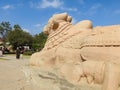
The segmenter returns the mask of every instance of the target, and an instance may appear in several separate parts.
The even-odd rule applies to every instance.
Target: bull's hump
[[[97,46],[101,45],[99,46],[104,45],[102,46],[107,45],[105,46],[109,45],[108,46],[114,45],[119,46],[120,44],[120,25],[113,25],[115,26],[110,26],[98,27],[94,28],[90,36],[86,38],[84,42],[85,42],[85,45],[90,45],[88,46],[93,45],[99,45]]]
[[[45,47],[48,49],[50,49],[59,45],[62,43],[63,43],[63,47],[69,48],[73,48],[78,49],[85,47],[112,47],[110,46],[115,47],[120,47],[120,25],[113,25],[115,26],[111,26],[97,27],[90,30],[81,30],[83,29],[77,30],[71,29],[71,26],[69,26],[65,29],[59,33],[55,35],[49,40],[47,42]]]

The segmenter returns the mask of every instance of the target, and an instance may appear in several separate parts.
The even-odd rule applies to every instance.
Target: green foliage
[[[1,22],[0,25],[0,38],[4,39],[4,44],[1,45],[4,45],[6,48],[8,44],[6,44],[6,42],[10,44],[8,45],[12,45],[14,51],[16,48],[16,47],[21,46],[27,46],[25,45],[32,47],[33,50],[41,50],[44,46],[47,39],[47,35],[46,35],[42,32],[38,34],[37,34],[34,36],[31,35],[27,32],[23,31],[21,27],[19,26],[21,25],[15,24],[12,29],[12,27],[11,27],[10,23],[5,21],[6,22]],[[30,52],[24,52],[27,53],[32,53]]]
[[[34,53],[31,51],[27,51],[22,54],[24,55],[32,55]]]
[[[33,44],[32,45],[35,50],[41,50],[44,46],[47,39],[47,35],[46,35],[42,32],[38,34],[33,37]]]
[[[17,24],[15,24],[14,27],[15,30],[22,30],[20,26]]]
[[[9,22],[1,22],[0,25],[0,32],[1,38],[4,38],[5,39],[9,31],[13,29],[12,28]]]
[[[13,49],[16,49],[17,46],[22,46],[28,44],[26,45],[31,45],[31,44],[33,40],[32,35],[31,35],[28,33],[22,30],[19,25],[14,25],[14,30],[10,31],[7,36],[7,42],[8,40],[13,47]],[[16,28],[16,26],[17,26],[17,27]]]

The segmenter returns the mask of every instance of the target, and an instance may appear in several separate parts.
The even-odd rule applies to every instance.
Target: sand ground
[[[30,57],[23,56],[23,58],[17,59],[16,60],[15,55],[5,55],[1,57],[0,58],[0,90],[38,90],[34,88],[36,87],[32,86],[32,85],[26,78],[25,74],[22,69],[22,67],[27,66],[25,65],[29,65],[29,59]]]
[[[0,57],[0,90],[101,90],[101,88],[100,86],[96,86],[92,87],[87,85],[79,86],[75,86],[67,81],[57,76],[56,73],[52,72],[48,72],[38,71],[41,69],[37,68],[31,68],[29,65],[29,61],[30,57],[23,56],[23,58],[17,59],[16,60],[15,55],[5,55],[2,57]]]

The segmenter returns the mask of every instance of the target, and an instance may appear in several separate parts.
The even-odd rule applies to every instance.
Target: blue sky
[[[72,21],[74,24],[82,20],[83,20],[87,19],[92,21],[93,22],[93,26],[100,26],[109,25],[120,24],[120,0],[0,0],[0,22],[5,21],[9,21],[13,27],[14,24],[19,24],[24,30],[32,34],[32,35],[39,34],[42,30],[44,26],[47,22],[48,20],[53,14],[66,12],[73,17],[73,21]]]

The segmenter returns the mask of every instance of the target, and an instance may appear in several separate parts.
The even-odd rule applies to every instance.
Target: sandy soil
[[[40,71],[40,69],[38,68],[30,68],[29,63],[29,57],[24,57],[20,59],[16,59],[15,56],[16,55],[5,55],[2,57],[0,57],[0,90],[101,90],[100,87],[96,86],[92,88],[93,87],[88,86],[84,85],[86,86],[75,86],[67,81],[57,76],[56,73],[48,71],[49,72],[44,71],[46,72]],[[2,59],[7,59],[5,60]]]
[[[16,59],[15,56],[16,55],[5,55],[2,57],[0,57],[0,90],[38,90],[36,89],[35,89],[27,79],[22,69],[24,66],[29,65],[29,57],[22,56],[24,57],[20,59]],[[3,60],[4,59],[6,60]]]

